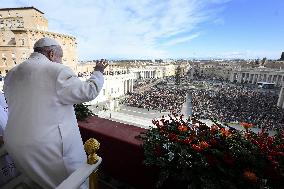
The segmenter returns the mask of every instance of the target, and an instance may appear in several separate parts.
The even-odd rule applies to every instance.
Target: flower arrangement
[[[176,115],[170,115],[167,119],[163,117],[159,120],[153,120],[154,127],[152,127],[142,136],[145,156],[145,165],[158,167],[160,171],[160,176],[156,187],[161,187],[174,182],[176,188],[180,188],[201,189],[205,188],[212,189],[227,189],[264,188],[279,189],[284,187],[284,133],[278,133],[273,136],[269,136],[267,131],[263,130],[258,133],[254,133],[249,130],[250,124],[242,124],[247,129],[243,132],[216,122],[210,127],[197,119],[190,117],[184,120],[183,115],[180,116]]]
[[[88,105],[84,105],[83,103],[81,104],[74,104],[74,109],[76,117],[77,120],[80,121],[84,121],[89,117],[94,115],[90,109],[89,110]]]

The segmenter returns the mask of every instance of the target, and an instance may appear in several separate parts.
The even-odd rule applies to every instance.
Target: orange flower
[[[221,128],[220,130],[224,137],[228,137],[231,136],[231,132],[230,131],[225,129],[226,128]]]
[[[206,141],[202,141],[197,144],[199,145],[193,144],[192,143],[192,147],[195,151],[199,152],[203,151],[203,150],[208,148],[210,146]]]
[[[210,129],[211,133],[213,133],[220,128],[216,125],[214,124],[213,124]]]
[[[247,130],[252,127],[254,126],[250,123],[242,122],[239,124]]]
[[[182,125],[181,124],[178,128],[179,131],[182,132],[186,132],[188,130],[186,126]]]
[[[203,150],[209,147],[210,145],[205,141],[203,141],[199,143],[199,145]]]
[[[255,183],[256,181],[257,183],[257,179],[258,179],[255,173],[247,170],[243,172],[243,176],[247,181]]]
[[[198,152],[200,152],[204,150],[199,146],[195,144],[192,144],[193,151],[194,150]]]

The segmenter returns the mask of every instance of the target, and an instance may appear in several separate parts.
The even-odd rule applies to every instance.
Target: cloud
[[[218,18],[212,22],[215,24],[218,25],[224,25],[225,23],[224,19],[222,18]]]
[[[209,56],[207,57],[216,58],[226,58],[230,59],[232,58],[249,59],[256,59],[260,58],[261,59],[265,57],[271,59],[275,59],[275,57],[280,57],[280,55],[279,51],[274,51],[260,50],[256,50],[252,51],[250,50],[247,50],[243,51],[232,51],[213,53],[209,53]]]
[[[218,20],[217,13],[220,6],[229,0],[140,0],[135,1],[133,0],[95,0],[74,1],[54,0],[10,0],[8,1],[0,0],[1,7],[33,6],[44,12],[46,17],[49,21],[49,30],[72,35],[77,38],[79,58],[84,60],[104,57],[107,58],[147,58],[158,57],[163,58],[168,54],[167,49],[170,46],[174,46],[181,43],[185,43],[199,36],[200,31],[196,31],[199,24],[210,21]]]
[[[182,43],[188,42],[194,39],[195,38],[196,38],[201,34],[197,33],[195,34],[194,34],[187,36],[183,37],[175,38],[171,40],[170,40],[163,45],[167,46],[171,46]]]

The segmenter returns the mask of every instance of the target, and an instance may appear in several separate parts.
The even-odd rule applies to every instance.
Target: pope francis
[[[103,74],[104,70],[107,65],[103,60],[97,64],[94,71],[87,81],[81,81],[71,69],[62,64],[63,51],[58,42],[49,38],[41,38],[34,45],[34,51],[27,60],[10,70],[5,79],[4,84],[4,92],[9,108],[9,115],[7,125],[4,134],[4,140],[7,150],[14,160],[18,168],[42,188],[54,188],[58,185],[82,164],[86,162],[86,158],[73,107],[73,104],[81,103],[92,100],[97,97],[104,83]],[[83,184],[80,188],[87,188],[87,184]]]

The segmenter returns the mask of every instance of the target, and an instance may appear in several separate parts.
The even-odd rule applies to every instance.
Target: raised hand
[[[108,65],[107,60],[105,59],[101,59],[100,61],[98,60],[96,61],[96,65],[94,69],[96,71],[100,71],[102,74],[104,71],[104,70]]]

